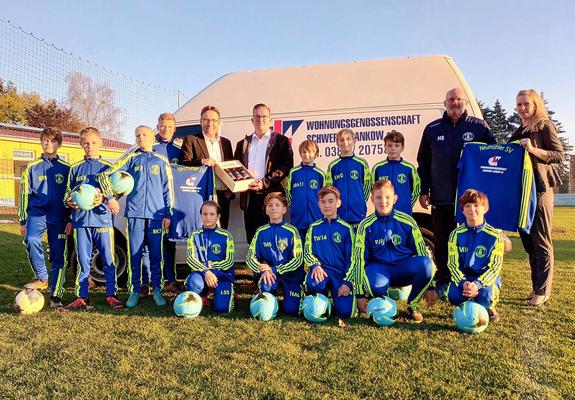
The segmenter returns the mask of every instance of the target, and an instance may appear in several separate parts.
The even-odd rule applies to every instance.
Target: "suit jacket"
[[[201,159],[209,158],[209,154],[203,134],[202,136],[189,135],[184,138],[181,148],[180,164],[188,166],[201,166]],[[231,142],[227,138],[220,136],[220,145],[221,161],[227,161],[235,159],[232,152]]]
[[[290,144],[288,138],[276,132],[272,132],[266,151],[266,157],[265,161],[266,169],[266,174],[263,180],[265,194],[276,191],[284,193],[282,183],[289,173],[290,170],[293,166],[293,152]],[[248,167],[249,153],[249,146],[253,137],[252,133],[237,143],[234,155],[235,159],[239,160],[246,168]],[[248,192],[242,192],[240,196],[240,205],[243,210],[247,209]]]

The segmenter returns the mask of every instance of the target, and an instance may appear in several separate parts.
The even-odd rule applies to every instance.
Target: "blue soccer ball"
[[[322,294],[316,294],[314,295],[309,295],[303,300],[302,307],[304,317],[310,322],[319,323],[325,322],[329,317],[331,313],[331,304],[329,298]]]
[[[87,184],[80,184],[73,189],[70,195],[71,200],[76,204],[79,209],[86,211],[93,209],[97,205],[96,200],[100,192],[94,186]]]
[[[198,316],[201,312],[203,306],[201,297],[197,293],[190,291],[186,291],[179,294],[174,301],[173,306],[174,312],[177,316],[181,317],[190,318],[194,318]]]
[[[395,301],[389,297],[385,296],[377,297],[372,299],[368,302],[367,309],[368,316],[379,326],[389,326],[393,325],[396,321],[398,311],[397,306]]]
[[[134,185],[134,178],[128,172],[124,171],[118,171],[110,176],[110,182],[113,194],[120,196],[128,195],[133,189]]]
[[[276,297],[270,293],[262,292],[253,297],[250,303],[250,312],[253,317],[262,321],[266,321],[271,320],[275,318],[277,314],[279,306]]]
[[[388,296],[397,301],[406,301],[411,291],[412,287],[410,284],[409,286],[399,287],[390,287],[388,290]]]
[[[479,304],[473,301],[466,301],[453,310],[453,316],[456,326],[460,331],[468,333],[481,333],[487,328],[489,321],[489,316],[486,308]]]

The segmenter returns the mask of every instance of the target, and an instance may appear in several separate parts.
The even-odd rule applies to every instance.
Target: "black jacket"
[[[201,136],[191,135],[184,137],[183,142],[181,147],[180,164],[188,166],[201,166],[201,160],[204,159],[209,158],[209,153],[203,135]],[[220,149],[222,161],[228,161],[234,159],[232,151],[231,143],[227,138],[220,136]]]

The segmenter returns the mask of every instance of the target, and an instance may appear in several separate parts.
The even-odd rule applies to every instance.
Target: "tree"
[[[72,111],[88,126],[93,126],[99,129],[105,137],[117,140],[121,140],[125,110],[114,106],[114,91],[105,83],[102,84],[93,82],[91,78],[80,72],[73,72],[67,75],[68,92],[67,101]]]
[[[495,135],[498,142],[501,143],[505,143],[511,135],[513,130],[508,120],[507,116],[506,111],[502,106],[499,100],[497,99],[494,105],[492,115],[492,120],[490,125],[492,130]]]
[[[482,113],[484,119],[491,128],[493,116],[493,111],[481,101],[477,99],[477,102],[480,109]]]
[[[42,128],[47,127],[53,127],[63,131],[74,132],[78,132],[86,126],[83,122],[81,122],[72,110],[72,109],[58,104],[54,99],[51,99],[46,102],[41,102],[30,107],[25,110],[25,115],[28,125]]]
[[[10,81],[6,84],[0,78],[0,122],[24,125],[27,124],[26,116],[25,113],[27,109],[37,104],[41,103],[40,97],[34,93],[18,93],[16,86]]]

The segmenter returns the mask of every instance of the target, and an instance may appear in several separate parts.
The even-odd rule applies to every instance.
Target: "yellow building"
[[[20,177],[28,162],[40,156],[42,152],[40,141],[41,129],[0,123],[0,209],[11,209],[18,206]],[[79,143],[79,135],[72,133],[63,133],[63,143],[58,152],[60,157],[71,164],[80,160],[84,157],[84,152]],[[130,144],[104,138],[101,153],[102,157],[111,161],[115,160],[129,148]]]

